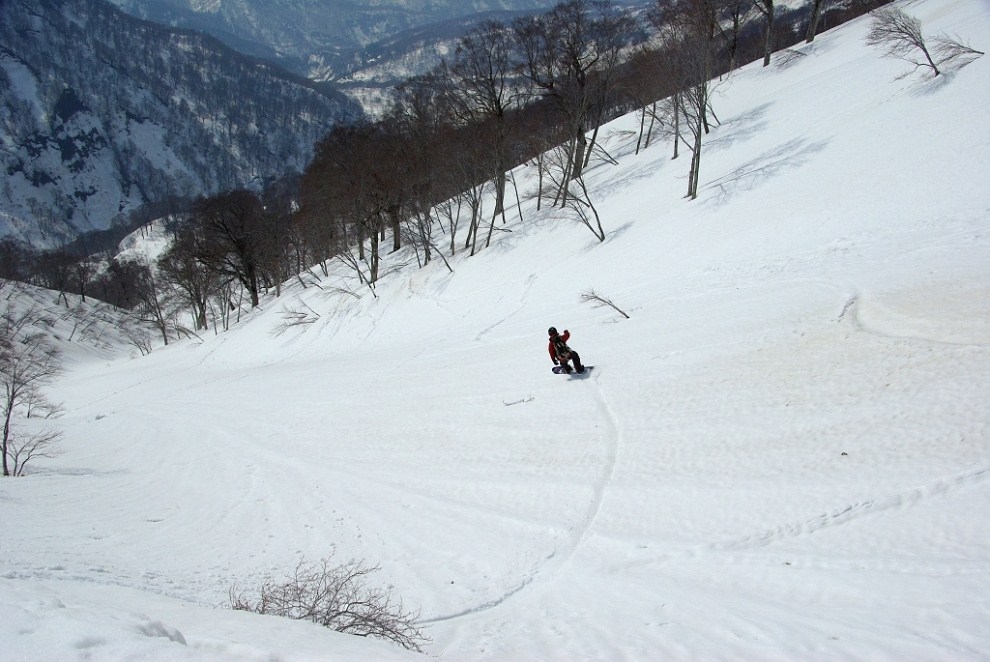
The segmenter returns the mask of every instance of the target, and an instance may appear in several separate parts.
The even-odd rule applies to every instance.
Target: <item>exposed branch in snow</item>
[[[512,406],[518,404],[531,402],[535,399],[533,396],[529,396],[529,397],[518,400],[512,401],[511,402],[503,400],[503,404],[506,406]]]
[[[589,290],[581,294],[580,299],[581,303],[591,303],[596,307],[601,307],[606,306],[610,307],[627,319],[630,319],[630,316],[622,310],[610,299],[597,293],[593,290]]]

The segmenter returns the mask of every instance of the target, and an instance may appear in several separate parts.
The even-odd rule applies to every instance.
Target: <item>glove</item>
[[[558,359],[554,358],[552,359],[554,364],[555,365],[559,365]]]

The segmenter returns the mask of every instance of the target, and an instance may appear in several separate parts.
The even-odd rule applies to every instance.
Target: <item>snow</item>
[[[381,568],[370,580],[421,611],[430,655],[445,660],[761,659],[977,660],[990,658],[990,414],[990,195],[985,174],[990,155],[990,61],[985,56],[931,81],[865,45],[867,18],[822,35],[788,66],[747,66],[721,83],[712,104],[722,123],[706,140],[699,199],[685,200],[687,156],[671,162],[666,140],[635,156],[636,115],[610,124],[604,139],[618,166],[596,162],[587,179],[609,235],[602,244],[563,210],[536,211],[532,201],[480,254],[417,269],[410,254],[388,256],[376,298],[339,272],[317,288],[291,284],[228,332],[170,345],[144,357],[79,354],[51,393],[65,405],[63,457],[40,463],[29,477],[0,481],[0,635],[5,660],[158,659],[204,660],[422,659],[387,643],[347,636],[314,625],[220,609],[232,585],[249,587],[291,571],[300,559],[362,559]],[[926,34],[953,33],[986,51],[990,16],[984,3],[971,0],[924,0],[900,5],[921,20]],[[550,324],[572,332],[571,344],[595,370],[584,380],[551,374],[545,333]],[[589,288],[612,299],[630,318],[579,301]],[[281,330],[286,311],[309,306],[313,323]],[[534,173],[519,170],[520,187],[534,191]]]
[[[20,60],[5,52],[0,54],[0,68],[3,72],[6,84],[8,84],[16,97],[23,102],[31,107],[34,120],[39,124],[47,121],[47,116],[43,109],[38,92],[36,80],[28,67]],[[9,149],[9,145],[4,146]]]
[[[157,220],[128,235],[118,246],[116,257],[120,262],[131,261],[152,265],[168,250],[172,243],[172,237],[164,220]]]

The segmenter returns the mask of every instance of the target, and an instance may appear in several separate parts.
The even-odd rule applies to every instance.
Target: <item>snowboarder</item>
[[[558,333],[555,327],[548,328],[549,342],[548,348],[550,356],[555,365],[560,365],[564,372],[571,373],[572,370],[582,374],[585,369],[580,360],[578,353],[572,350],[566,343],[570,336],[569,331],[565,329],[562,335]],[[573,370],[568,363],[573,361]]]

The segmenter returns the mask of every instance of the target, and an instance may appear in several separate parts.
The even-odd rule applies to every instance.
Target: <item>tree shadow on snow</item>
[[[813,155],[822,151],[827,145],[829,141],[810,142],[806,139],[801,138],[790,140],[742,165],[729,173],[704,185],[704,189],[716,192],[714,197],[705,196],[711,205],[720,206],[728,203],[733,196],[740,192],[751,191],[773,179],[781,170],[796,168],[806,163]]]
[[[731,118],[719,124],[718,132],[705,142],[705,150],[728,148],[734,144],[748,140],[768,126],[766,116],[769,110],[775,103],[769,102],[760,105],[746,112]]]
[[[955,71],[944,71],[940,76],[928,76],[912,85],[909,89],[909,94],[914,97],[930,96],[936,94],[951,83],[954,76]]]
[[[130,473],[122,469],[108,470],[100,470],[89,468],[59,467],[49,467],[39,466],[37,467],[32,467],[25,472],[25,476],[94,476],[98,477],[116,475],[122,475]]]
[[[834,39],[818,39],[809,44],[807,43],[797,45],[783,50],[776,53],[772,56],[772,66],[776,69],[787,69],[799,64],[810,56],[819,56],[829,52],[835,49],[838,42]]]

